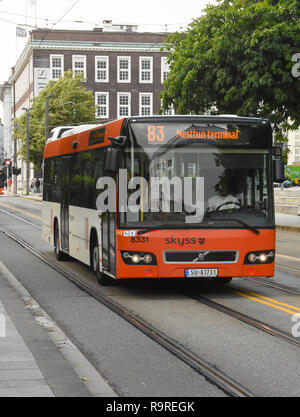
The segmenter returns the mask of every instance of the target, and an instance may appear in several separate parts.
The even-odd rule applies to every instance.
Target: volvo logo
[[[193,262],[198,262],[198,261],[200,262],[205,260],[205,256],[210,253],[210,251],[207,251],[203,252],[199,252],[197,258],[194,259]]]

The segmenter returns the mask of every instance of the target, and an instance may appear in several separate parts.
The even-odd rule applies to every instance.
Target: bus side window
[[[60,159],[55,159],[51,162],[53,162],[52,184],[52,201],[57,202],[61,202],[62,194],[62,186],[63,172],[62,167],[63,161]]]
[[[80,206],[81,200],[81,166],[80,161],[79,154],[73,154],[71,160],[71,172],[70,193],[70,204],[76,206]]]
[[[46,201],[52,201],[52,175],[51,171],[53,171],[53,160],[49,159],[46,159],[44,162],[44,177],[43,196],[43,200]]]
[[[93,208],[97,209],[96,208],[96,201],[100,190],[96,190],[96,185],[98,178],[99,178],[103,177],[104,173],[105,157],[105,152],[103,149],[99,148],[95,150],[94,169],[94,177],[95,183],[94,183],[93,204]]]
[[[89,152],[85,152],[81,154],[81,158],[82,180],[82,185],[81,206],[83,206],[87,208],[92,208],[93,203],[92,202],[93,193],[94,179],[92,175],[92,154],[89,150]]]

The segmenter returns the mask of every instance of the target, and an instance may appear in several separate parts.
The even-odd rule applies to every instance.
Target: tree
[[[280,129],[297,128],[300,124],[300,78],[295,77],[295,63],[292,58],[300,51],[300,0],[220,0],[216,6],[209,5],[204,11],[204,15],[191,23],[185,32],[171,35],[168,39],[166,49],[170,51],[169,58],[170,71],[162,92],[163,108],[166,109],[174,105],[178,113],[204,113],[208,111],[222,113],[233,113],[243,116],[255,116],[269,118],[274,125],[276,132]]]
[[[40,167],[43,159],[43,151],[45,143],[45,105],[47,96],[53,93],[53,97],[49,98],[49,124],[50,130],[54,127],[61,125],[76,125],[84,123],[96,123],[95,118],[95,105],[92,91],[86,90],[82,83],[84,80],[82,74],[75,74],[70,70],[65,72],[64,76],[55,81],[50,81],[45,89],[40,92],[38,96],[34,97],[31,105],[32,109],[29,113],[30,121],[30,162],[33,162],[36,167]],[[15,120],[18,125],[18,131],[15,130],[14,137],[22,140],[22,145],[19,153],[26,159],[26,115],[25,113]]]

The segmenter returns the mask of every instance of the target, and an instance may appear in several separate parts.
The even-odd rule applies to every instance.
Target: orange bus
[[[60,138],[46,143],[44,153],[43,210],[43,238],[53,245],[58,261],[69,255],[90,266],[95,273],[100,284],[107,285],[119,279],[142,278],[170,278],[199,279],[208,277],[227,283],[233,277],[274,276],[275,240],[273,181],[283,181],[283,165],[280,159],[273,159],[272,132],[268,119],[225,116],[168,116],[128,117],[76,133],[76,129]]]

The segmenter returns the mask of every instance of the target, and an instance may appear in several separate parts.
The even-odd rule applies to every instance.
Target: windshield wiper
[[[140,230],[136,233],[139,235],[149,232],[157,230],[162,230],[183,229],[194,229],[207,228],[207,225],[203,226],[205,225],[199,227],[199,225],[198,224],[196,228],[193,224],[186,225],[188,224],[185,224],[181,226],[168,225],[170,226],[160,226],[154,227],[144,228],[144,230]],[[256,234],[260,234],[260,231],[256,228],[250,225],[239,219],[233,218],[227,219],[209,218],[211,219],[206,219],[206,221],[235,221],[241,224],[247,229],[251,230],[252,232]]]
[[[223,218],[210,218],[206,220],[209,221],[235,221],[241,224],[247,229],[251,230],[252,232],[256,234],[260,234],[260,231],[256,228],[250,225],[239,219],[235,218],[229,218],[231,219]]]
[[[166,230],[181,229],[185,229],[189,228],[192,229],[196,229],[195,227],[191,225],[184,224],[181,226],[176,226],[172,225],[168,226],[161,226],[145,228],[144,230],[140,230],[136,233],[139,235],[152,231],[159,230]],[[202,228],[204,227],[201,227],[197,226],[197,229]]]

